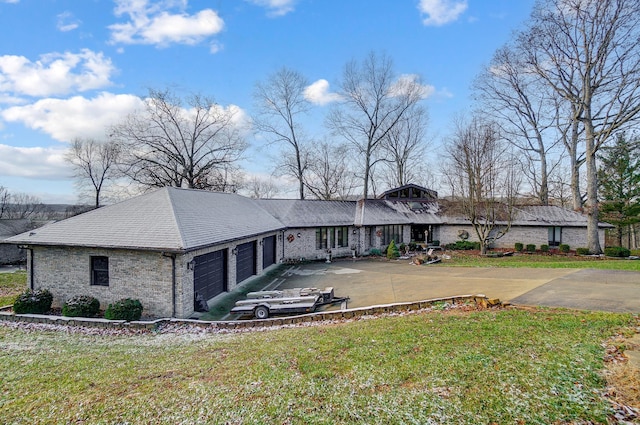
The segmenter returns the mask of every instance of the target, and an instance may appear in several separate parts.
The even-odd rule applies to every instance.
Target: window
[[[326,228],[320,228],[316,229],[316,249],[318,250],[327,249],[328,247],[328,229]]]
[[[561,243],[562,237],[562,228],[560,227],[549,227],[548,230],[548,245],[551,247],[556,247],[560,245]]]
[[[316,250],[324,250],[332,248],[348,247],[348,227],[344,226],[339,227],[332,227],[316,228]]]
[[[334,240],[336,241],[336,247],[338,248],[343,247],[347,247],[348,245],[348,227],[344,226],[342,227],[337,227],[336,230],[336,236]]]
[[[392,240],[399,245],[403,240],[403,225],[386,225],[381,228],[382,233],[381,238],[382,236],[381,243],[383,245],[388,245]]]
[[[109,266],[108,257],[104,256],[90,256],[91,270],[91,285],[105,286],[109,286]]]

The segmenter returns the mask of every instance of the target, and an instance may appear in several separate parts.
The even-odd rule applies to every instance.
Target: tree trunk
[[[597,162],[593,123],[590,118],[589,111],[585,111],[585,118],[584,122],[586,141],[586,154],[587,192],[587,198],[586,202],[587,208],[587,240],[589,252],[593,254],[599,254],[602,252],[599,240],[598,227],[599,209],[597,195],[598,191],[597,182]]]

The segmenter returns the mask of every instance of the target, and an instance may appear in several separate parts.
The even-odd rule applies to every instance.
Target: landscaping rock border
[[[499,299],[491,299],[482,293],[474,295],[462,295],[411,302],[388,304],[352,309],[318,312],[294,316],[276,317],[260,320],[208,321],[189,319],[162,318],[157,320],[128,322],[121,320],[110,320],[99,318],[89,318],[43,315],[35,314],[15,314],[10,310],[11,306],[3,307],[0,311],[0,321],[9,322],[32,323],[84,327],[92,328],[142,330],[153,331],[164,325],[171,324],[178,324],[222,330],[235,330],[257,328],[265,328],[316,322],[352,319],[364,316],[415,311],[430,308],[439,303],[462,304],[474,303],[477,308],[487,308],[502,305]]]

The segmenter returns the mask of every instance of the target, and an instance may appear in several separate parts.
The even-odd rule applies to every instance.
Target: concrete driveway
[[[373,260],[340,260],[332,263],[318,263],[290,266],[284,269],[274,286],[281,289],[300,287],[334,287],[336,296],[350,296],[349,307],[359,307],[469,294],[484,294],[488,297],[523,305],[561,307],[618,312],[640,312],[640,272],[582,269],[485,268],[449,267],[441,264],[426,266],[411,265],[407,260],[389,262]]]

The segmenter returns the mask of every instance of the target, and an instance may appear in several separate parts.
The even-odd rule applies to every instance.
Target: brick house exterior
[[[233,289],[271,265],[291,259],[323,260],[327,258],[366,255],[373,249],[383,249],[393,240],[398,244],[414,241],[427,244],[437,241],[442,245],[459,240],[460,231],[467,231],[470,240],[477,240],[469,223],[461,217],[447,216],[440,211],[436,192],[413,185],[408,185],[384,193],[379,199],[344,201],[250,199],[234,194],[172,188],[165,188],[45,226],[7,239],[6,243],[16,245],[27,252],[28,283],[31,288],[48,288],[54,295],[54,306],[60,306],[69,298],[76,295],[91,295],[100,300],[102,308],[121,298],[136,298],[143,303],[145,317],[191,317],[195,308],[194,298],[201,296],[208,300]],[[520,207],[508,234],[494,243],[496,247],[513,248],[515,243],[532,244],[565,243],[574,248],[586,245],[586,218],[580,214],[557,207]]]

